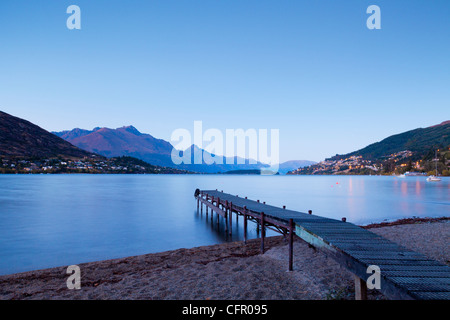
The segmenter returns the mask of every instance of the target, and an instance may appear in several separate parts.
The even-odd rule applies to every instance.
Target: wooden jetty
[[[272,206],[258,200],[252,200],[216,190],[202,190],[196,189],[195,194],[197,201],[197,209],[203,213],[203,204],[207,212],[211,208],[211,220],[214,212],[225,218],[225,231],[232,234],[232,213],[244,217],[244,243],[247,239],[247,226],[248,220],[254,221],[261,230],[261,252],[264,253],[265,228],[269,228],[282,234],[289,239],[289,270],[293,270],[293,247],[294,235],[298,237],[315,247],[323,250],[355,275],[355,287],[356,299],[366,299],[366,281],[373,274],[368,272],[369,266],[377,266],[380,271],[380,291],[390,299],[450,300],[450,267],[430,259],[423,255],[407,249],[374,233],[347,222],[312,215],[311,211],[304,213],[283,208]]]

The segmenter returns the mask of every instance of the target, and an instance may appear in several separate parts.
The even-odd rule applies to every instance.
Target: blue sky
[[[50,131],[56,131],[78,127],[88,129],[98,126],[115,127],[132,124],[141,131],[169,141],[172,132],[178,128],[193,129],[194,120],[202,120],[204,128],[280,129],[280,160],[306,159],[318,161],[335,154],[351,152],[393,134],[420,127],[430,126],[450,119],[450,1],[389,1],[371,0],[327,1],[243,0],[211,1],[187,0],[181,1],[47,0],[37,1],[1,0],[0,5],[0,110],[26,119]],[[76,3],[81,9],[81,30],[66,29],[66,7]],[[366,28],[367,8],[371,3],[381,7],[381,30],[370,30]]]

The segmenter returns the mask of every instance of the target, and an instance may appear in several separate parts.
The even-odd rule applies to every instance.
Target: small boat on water
[[[438,177],[433,175],[430,175],[426,180],[430,182],[434,182],[441,181],[441,178]]]
[[[441,181],[441,178],[438,177],[437,164],[437,163],[439,160],[437,156],[437,151],[439,150],[436,150],[435,160],[434,158],[433,160],[435,163],[435,169],[436,175],[430,175],[426,180],[430,182],[436,182]]]

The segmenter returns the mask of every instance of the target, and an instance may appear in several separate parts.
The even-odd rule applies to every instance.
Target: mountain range
[[[137,158],[153,165],[205,173],[212,173],[244,170],[262,170],[267,169],[268,165],[258,162],[251,165],[249,159],[230,158],[212,155],[206,151],[194,145],[187,149],[178,151],[181,155],[190,151],[192,158],[195,152],[203,152],[204,156],[219,158],[223,164],[216,163],[209,165],[204,162],[200,164],[187,164],[175,165],[172,161],[171,155],[174,148],[169,142],[141,132],[133,126],[126,126],[115,129],[97,127],[92,130],[76,129],[51,133],[28,121],[0,111],[0,157],[28,158],[57,157],[72,159],[90,158],[94,159],[127,156]],[[398,153],[408,151],[408,161],[414,161],[422,159],[431,159],[436,149],[444,149],[450,147],[450,121],[445,121],[439,124],[425,128],[420,128],[393,135],[359,150],[346,154],[334,156],[324,161],[338,161],[356,156],[373,163],[385,161]],[[284,174],[293,170],[314,165],[315,162],[304,160],[294,160],[279,164],[279,173]]]
[[[223,164],[216,164],[209,165],[204,162],[200,164],[187,164],[175,165],[172,161],[171,155],[174,148],[169,142],[162,139],[158,139],[149,134],[142,133],[133,126],[126,126],[115,129],[97,127],[92,130],[76,129],[51,133],[28,121],[0,111],[0,157],[31,158],[53,158],[58,157],[66,159],[99,159],[123,156],[134,157],[153,165],[203,173],[234,172],[241,170],[250,172],[267,169],[268,165],[258,162],[251,165],[249,159],[230,158],[212,155],[206,151],[194,145],[185,150],[177,150],[181,155],[189,151],[192,157],[195,152],[203,152],[204,157],[208,155],[216,158],[221,158]],[[439,124],[425,128],[420,128],[393,135],[359,150],[343,155],[337,155],[324,161],[328,162],[339,161],[356,157],[372,163],[382,163],[401,154],[403,158],[409,161],[430,160],[434,157],[434,153],[436,149],[447,150],[450,145],[450,121],[445,121]],[[316,162],[305,160],[293,160],[279,164],[279,173],[284,174],[299,168],[314,166]]]
[[[131,125],[114,129],[97,127],[92,130],[88,130],[77,128],[76,129],[52,133],[62,138],[82,149],[100,154],[107,157],[126,156],[131,156],[142,160],[154,165],[170,167],[204,173],[214,173],[241,170],[261,170],[269,167],[268,165],[255,161],[250,163],[250,160],[237,157],[229,158],[222,156],[217,156],[210,153],[193,145],[185,150],[179,150],[181,156],[186,152],[190,152],[191,156],[191,164],[183,164],[175,165],[172,160],[171,155],[174,148],[168,141],[156,138],[149,134],[143,133]],[[279,165],[281,175],[296,168],[314,163],[315,162],[304,160],[297,160],[283,163]],[[200,164],[194,164],[193,155],[197,152],[203,152],[203,158],[208,157],[214,157],[219,160],[212,164],[208,164],[204,161]]]
[[[47,159],[53,158],[70,159],[97,159],[112,158],[124,156],[136,158],[155,166],[164,167],[203,173],[212,173],[242,170],[261,170],[269,166],[259,162],[251,162],[247,159],[235,157],[229,158],[213,155],[194,145],[187,149],[178,151],[182,157],[185,152],[190,152],[192,157],[197,152],[203,152],[203,157],[214,157],[220,161],[211,165],[206,164],[204,160],[202,164],[185,164],[175,165],[172,161],[171,155],[174,148],[170,143],[162,139],[158,139],[149,134],[142,133],[133,126],[126,126],[115,129],[97,127],[92,130],[76,129],[51,133],[28,121],[0,111],[0,158]],[[290,164],[290,169],[311,163],[308,161],[294,161],[280,165],[280,172],[286,172]]]
[[[107,157],[126,156],[134,157],[142,160],[154,165],[166,166],[172,163],[171,159],[172,145],[165,140],[157,139],[150,135],[140,133],[137,129],[132,126],[126,126],[116,129],[102,128],[98,127],[91,130],[86,130],[77,128],[69,131],[53,132],[52,133],[78,147],[84,150],[97,153]]]

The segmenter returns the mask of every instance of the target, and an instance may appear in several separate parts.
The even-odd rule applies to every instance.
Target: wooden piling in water
[[[229,220],[229,235],[233,234],[232,233],[232,202],[230,202],[229,211],[230,211]]]
[[[247,209],[245,205],[244,208],[244,214],[243,212],[244,216],[244,244],[248,243],[247,242],[247,213],[246,215],[247,211]]]
[[[229,229],[227,219],[229,214],[230,216],[231,214],[231,212],[229,212],[228,207],[228,200],[225,201],[225,206],[222,205],[222,209],[224,210],[225,216],[224,214],[225,222],[225,233],[227,233]]]
[[[216,212],[217,226],[219,226],[220,219],[219,218],[219,214],[220,213]],[[217,198],[216,206],[219,207],[220,200],[221,199]]]
[[[261,230],[261,254],[265,253],[264,252],[264,240],[265,236],[264,227],[264,212],[261,212],[260,218]]]

